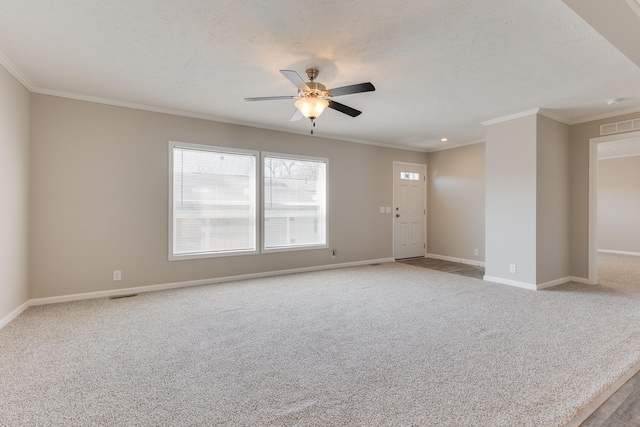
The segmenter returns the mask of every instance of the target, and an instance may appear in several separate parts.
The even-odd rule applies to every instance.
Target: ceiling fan
[[[285,99],[296,99],[295,105],[297,109],[291,117],[289,121],[296,121],[304,117],[309,118],[315,127],[315,120],[323,113],[326,108],[330,108],[353,117],[359,116],[362,112],[350,107],[332,100],[331,98],[339,96],[364,92],[375,91],[375,87],[369,82],[329,89],[322,84],[315,81],[319,73],[317,69],[312,68],[305,70],[310,81],[306,82],[303,79],[296,71],[290,70],[280,70],[280,72],[298,88],[298,95],[286,96],[277,96],[245,98],[245,101],[280,100]]]

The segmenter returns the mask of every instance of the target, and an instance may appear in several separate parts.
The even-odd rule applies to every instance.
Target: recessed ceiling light
[[[620,99],[609,99],[611,100],[607,100],[607,104],[610,106],[614,105],[618,105],[620,103]]]
[[[448,140],[448,138],[441,138],[441,142],[447,142]]]

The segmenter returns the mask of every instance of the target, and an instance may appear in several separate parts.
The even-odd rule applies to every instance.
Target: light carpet
[[[611,282],[600,286],[570,284],[535,292],[395,263],[382,264],[149,293],[126,299],[95,299],[30,308],[0,331],[0,426],[214,426],[379,426],[562,426],[640,359],[640,284]]]

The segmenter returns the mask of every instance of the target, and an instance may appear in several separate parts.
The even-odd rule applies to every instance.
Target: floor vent
[[[624,132],[627,132],[636,130],[640,130],[640,119],[635,119],[631,120],[612,123],[600,125],[600,132],[601,136]]]
[[[127,298],[134,297],[138,295],[137,293],[133,293],[135,294],[131,294],[117,295],[109,297],[110,300],[117,299]]]

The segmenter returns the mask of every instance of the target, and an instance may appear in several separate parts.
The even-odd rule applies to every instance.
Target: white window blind
[[[327,236],[327,160],[288,158],[284,156],[266,154],[263,159],[264,231],[264,250],[326,246]]]
[[[173,157],[172,164],[173,182],[171,198],[172,210],[172,255],[176,257],[187,257],[195,255],[211,256],[242,252],[255,252],[257,248],[256,230],[257,226],[256,213],[256,154],[218,150],[205,146],[188,146],[173,145]]]

